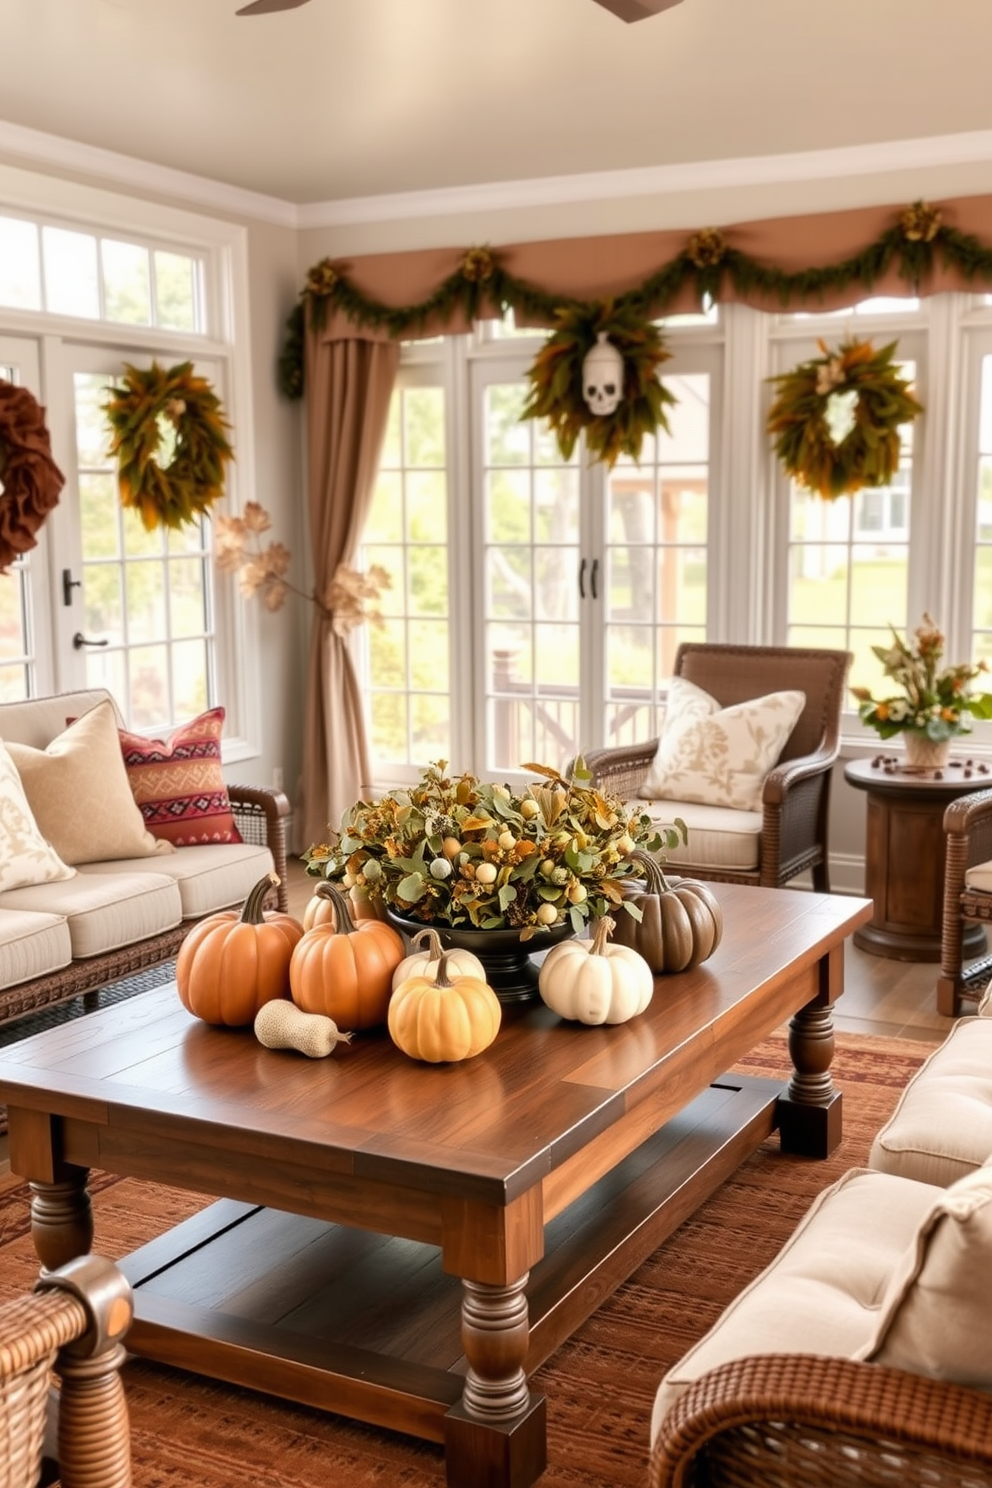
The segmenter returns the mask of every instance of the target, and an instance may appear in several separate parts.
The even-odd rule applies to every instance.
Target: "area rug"
[[[926,1044],[841,1034],[834,1062],[835,1081],[844,1093],[844,1139],[838,1151],[825,1162],[783,1157],[774,1136],[539,1369],[533,1383],[548,1399],[549,1463],[539,1488],[644,1488],[651,1403],[661,1375],[710,1326],[730,1300],[771,1260],[818,1192],[851,1166],[864,1165],[874,1132],[889,1115],[902,1088],[933,1046]],[[361,1488],[445,1488],[444,1463],[440,1447],[135,1359],[124,1368],[132,1431],[135,1488]],[[93,1173],[96,1249],[121,1256],[201,1207],[205,1200],[179,1190]],[[0,1297],[29,1289],[38,1270],[28,1231],[28,1196],[23,1185],[13,1178],[0,1182]],[[784,1035],[777,1035],[758,1046],[741,1067],[754,1074],[786,1078],[789,1064]]]

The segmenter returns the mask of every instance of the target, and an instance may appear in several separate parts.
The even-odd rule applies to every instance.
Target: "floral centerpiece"
[[[892,645],[871,648],[883,667],[884,673],[900,690],[877,700],[866,687],[852,687],[861,720],[878,731],[883,740],[902,734],[910,763],[940,763],[941,753],[927,753],[926,746],[946,753],[951,737],[971,731],[973,717],[992,719],[992,693],[971,693],[970,684],[989,668],[985,661],[939,668],[946,640],[929,614],[924,613],[922,624],[913,633],[914,644],[901,638],[892,626]]]
[[[521,942],[542,931],[566,925],[577,934],[589,919],[624,906],[624,880],[640,876],[631,855],[639,847],[653,852],[685,841],[686,829],[681,821],[659,829],[646,813],[629,810],[623,802],[590,786],[591,776],[580,757],[567,777],[546,766],[531,764],[522,767],[540,777],[518,794],[505,785],[484,782],[469,773],[448,777],[445,760],[430,764],[414,787],[392,790],[377,800],[362,800],[347,811],[333,843],[312,845],[304,855],[308,874],[337,880],[400,917],[427,925],[483,931],[518,929]],[[639,919],[636,906],[625,906]]]

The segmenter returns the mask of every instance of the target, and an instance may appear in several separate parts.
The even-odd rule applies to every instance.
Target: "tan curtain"
[[[339,562],[353,562],[371,500],[400,352],[398,342],[353,339],[332,341],[310,330],[306,345],[307,429],[309,469],[309,515],[315,596],[325,596]],[[326,839],[328,826],[337,828],[343,811],[358,799],[371,777],[360,689],[345,638],[335,635],[330,612],[315,603],[308,662],[303,753],[302,807],[304,846]]]

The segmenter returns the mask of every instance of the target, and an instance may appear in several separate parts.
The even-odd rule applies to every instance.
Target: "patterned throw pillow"
[[[716,699],[688,680],[675,676],[670,684],[663,730],[655,756],[640,794],[647,798],[691,802],[759,812],[764,779],[777,762],[807,701],[802,691],[782,691],[722,708]]]
[[[243,840],[236,826],[221,766],[221,739],[226,710],[219,706],[178,727],[165,740],[156,740],[122,729],[118,731],[130,788],[149,832],[180,847],[208,843],[237,843]]]
[[[39,830],[30,809],[18,770],[4,744],[0,740],[0,892],[37,884],[68,879],[75,875],[75,869],[65,864]]]

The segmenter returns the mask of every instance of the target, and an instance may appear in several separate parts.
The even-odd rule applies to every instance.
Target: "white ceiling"
[[[316,0],[283,14],[235,17],[242,0],[0,0],[0,120],[301,204],[685,162],[725,160],[981,131],[992,127],[988,65],[992,50],[992,5],[980,0],[688,0],[657,16],[627,25],[591,0]]]

